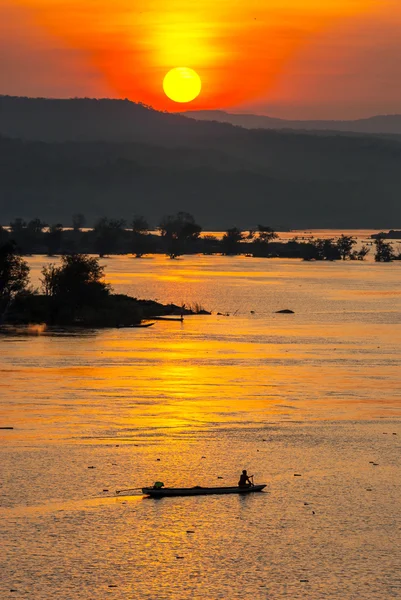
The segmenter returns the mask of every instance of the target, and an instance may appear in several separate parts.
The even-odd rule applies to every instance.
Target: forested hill
[[[18,99],[3,97],[0,101],[0,182],[0,223],[6,223],[14,217],[32,218],[37,216],[49,222],[70,223],[72,213],[85,213],[89,223],[104,215],[129,219],[136,213],[143,214],[154,225],[162,215],[180,210],[191,212],[205,228],[218,229],[229,226],[249,227],[261,223],[293,228],[308,227],[347,227],[398,228],[401,224],[401,144],[398,140],[373,137],[256,130],[248,130],[226,124],[196,122],[181,116],[161,113],[127,101],[67,100],[63,101]]]
[[[230,124],[202,123],[187,119],[180,115],[160,112],[144,105],[126,100],[94,99],[49,99],[0,96],[0,134],[29,140],[52,141],[112,141],[116,142],[143,141],[151,143],[172,145],[178,140],[185,141],[194,138],[223,133],[234,129]]]
[[[314,131],[351,132],[373,134],[394,134],[401,135],[401,115],[378,115],[367,118],[352,120],[289,120],[254,114],[238,114],[215,110],[201,110],[199,111],[187,111],[180,113],[189,118],[204,121],[212,121],[231,124],[251,129],[261,128],[266,129],[288,129],[308,131]]]

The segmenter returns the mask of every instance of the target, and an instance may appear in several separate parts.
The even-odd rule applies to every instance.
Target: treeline
[[[104,267],[100,266],[98,258],[80,254],[71,254],[63,255],[58,263],[52,263],[44,266],[41,271],[40,285],[38,289],[33,289],[30,285],[30,266],[18,252],[13,241],[0,246],[0,333],[6,333],[9,326],[17,325],[42,324],[57,326],[102,327],[126,327],[141,326],[141,321],[167,315],[203,314],[210,314],[198,304],[189,307],[172,304],[162,304],[153,300],[141,300],[122,294],[113,294],[110,285],[105,282]]]
[[[29,285],[30,267],[18,253],[13,243],[9,242],[0,247],[0,326],[31,324],[39,323],[62,326],[77,325],[94,327],[124,325],[129,326],[138,325],[142,318],[135,299],[125,296],[112,294],[110,286],[104,282],[104,268],[100,266],[96,258],[76,254],[63,256],[59,265],[51,264],[42,268],[40,289],[34,290]]]
[[[234,227],[227,230],[221,239],[211,235],[201,235],[202,228],[190,213],[179,212],[173,215],[163,216],[156,228],[157,233],[152,232],[150,225],[142,215],[135,215],[130,223],[122,219],[111,219],[104,217],[98,220],[92,229],[85,229],[86,220],[83,214],[74,214],[71,225],[66,227],[61,223],[49,224],[37,218],[27,222],[20,218],[13,220],[8,227],[0,227],[0,245],[13,241],[21,254],[26,255],[36,254],[59,255],[86,254],[96,254],[101,257],[116,254],[131,254],[138,258],[148,254],[166,254],[172,259],[184,254],[211,254],[236,255],[243,254],[259,257],[279,257],[321,261],[328,260],[363,260],[370,251],[366,244],[356,250],[356,240],[352,236],[342,235],[337,239],[314,238],[307,240],[295,238],[287,242],[279,241],[277,233],[271,227],[260,224],[253,230],[244,231]],[[384,240],[384,234],[375,237],[375,260],[379,262],[388,262],[401,259],[401,252],[397,253],[392,245]]]

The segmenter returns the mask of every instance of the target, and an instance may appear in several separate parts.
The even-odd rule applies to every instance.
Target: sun
[[[163,90],[168,97],[175,102],[182,103],[190,102],[196,98],[200,94],[202,86],[201,80],[198,74],[193,69],[185,67],[177,67],[169,71],[165,76],[163,82]]]

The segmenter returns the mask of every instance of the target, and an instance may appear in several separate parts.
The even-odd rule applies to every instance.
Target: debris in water
[[[103,492],[107,492],[110,490],[106,489],[103,489]]]
[[[187,530],[186,533],[188,534],[192,534],[196,532],[193,530]]]
[[[302,475],[300,474],[294,474],[295,477],[299,477]]]
[[[14,428],[15,427],[7,426],[3,426],[1,427],[0,428],[2,430],[13,430]],[[396,435],[395,433],[394,435]]]
[[[176,559],[182,559],[185,557],[183,556],[178,556],[177,554]]]
[[[88,466],[88,469],[94,469],[97,467],[93,466]]]
[[[301,579],[300,582],[309,582],[309,580],[305,579]]]

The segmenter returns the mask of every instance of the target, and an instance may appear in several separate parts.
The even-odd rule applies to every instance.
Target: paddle
[[[133,488],[118,490],[116,490],[116,494],[117,494],[134,491],[140,490],[141,488],[137,487],[139,488]]]

